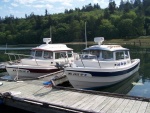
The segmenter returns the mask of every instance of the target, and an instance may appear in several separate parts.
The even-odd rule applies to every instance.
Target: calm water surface
[[[129,78],[119,83],[106,88],[102,88],[98,90],[100,91],[109,92],[114,93],[125,94],[133,96],[138,96],[143,97],[150,98],[150,48],[144,49],[137,47],[126,47],[130,49],[131,58],[140,58],[141,62],[140,63],[140,67],[139,71],[134,74]],[[7,52],[10,52],[22,54],[30,54],[30,48],[26,48],[26,50],[23,46],[23,49],[18,49],[14,50],[14,49],[7,50]],[[84,47],[85,49],[85,45],[68,45],[68,47],[70,47],[74,49],[74,51],[79,53]],[[5,50],[1,50],[1,47],[0,49],[0,54],[1,54],[0,58],[0,62],[7,61],[8,61],[8,57],[5,53]],[[5,108],[0,105],[0,111],[3,108]],[[19,109],[16,109],[10,108],[17,111]],[[71,87],[69,86],[64,86],[67,87]]]

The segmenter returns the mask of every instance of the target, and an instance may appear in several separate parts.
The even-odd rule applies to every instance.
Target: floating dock
[[[92,91],[63,87],[47,85],[43,85],[44,80],[27,80],[25,81],[0,81],[0,103],[3,104],[17,108],[37,113],[64,113],[68,112],[73,113],[128,113],[126,112],[135,113],[150,113],[150,99],[148,98],[137,97],[124,95],[120,94],[101,92],[97,91]]]

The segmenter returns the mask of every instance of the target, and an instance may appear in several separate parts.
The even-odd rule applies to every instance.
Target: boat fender
[[[0,81],[0,86],[3,85],[2,81],[1,83]]]
[[[43,82],[43,85],[46,87],[52,87],[53,85],[54,84],[50,81],[45,81],[47,82]]]

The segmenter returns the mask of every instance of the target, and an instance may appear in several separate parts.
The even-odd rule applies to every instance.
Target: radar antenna
[[[51,43],[51,38],[43,38],[43,43],[44,41],[47,45],[50,41]]]
[[[101,45],[104,40],[104,37],[95,37],[94,40],[94,42],[97,42],[99,46],[100,45]]]

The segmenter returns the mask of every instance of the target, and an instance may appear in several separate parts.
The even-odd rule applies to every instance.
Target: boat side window
[[[44,51],[44,53],[43,57],[47,59],[52,59],[53,57],[53,53],[49,51]]]
[[[36,57],[42,57],[42,51],[36,51],[35,56]]]
[[[58,52],[56,53],[55,54],[55,59],[66,58],[66,52]]]
[[[68,57],[69,58],[73,56],[72,51],[67,51]]]
[[[113,59],[113,52],[111,51],[102,51],[102,57],[104,60],[107,59],[105,60],[110,59],[108,60]]]
[[[118,52],[116,52],[116,60],[124,59],[124,52],[122,51]]]

